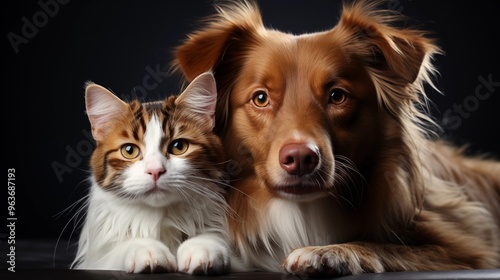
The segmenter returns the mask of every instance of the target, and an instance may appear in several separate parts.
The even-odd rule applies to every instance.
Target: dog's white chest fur
[[[260,249],[250,248],[246,248],[250,254],[245,253],[243,261],[248,264],[259,264],[258,268],[273,271],[279,271],[280,267],[279,261],[284,259],[292,250],[308,246],[319,246],[338,243],[345,241],[346,236],[350,235],[354,228],[338,227],[334,225],[349,225],[349,222],[343,218],[335,207],[331,197],[310,202],[302,203],[280,199],[273,199],[269,204],[267,209],[261,209],[259,222],[260,221],[258,237],[255,237],[252,243],[264,245]]]

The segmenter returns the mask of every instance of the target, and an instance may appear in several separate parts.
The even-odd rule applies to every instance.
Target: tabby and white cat
[[[142,103],[136,100],[128,104],[103,87],[90,82],[86,84],[86,110],[91,124],[92,134],[97,144],[91,158],[91,187],[87,203],[86,219],[80,234],[77,255],[72,265],[74,269],[94,269],[123,270],[131,273],[148,272],[170,272],[177,271],[192,274],[218,274],[227,272],[230,267],[229,249],[226,227],[226,206],[224,196],[223,169],[224,153],[219,138],[212,133],[216,100],[215,80],[209,71],[198,76],[180,95],[169,97],[162,101]]]

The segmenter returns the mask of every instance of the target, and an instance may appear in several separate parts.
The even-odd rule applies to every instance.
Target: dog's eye
[[[262,90],[260,90],[256,92],[253,98],[253,103],[258,107],[264,107],[268,105],[269,104],[269,100],[268,96],[266,92]]]
[[[329,102],[337,105],[343,103],[347,99],[347,95],[345,91],[343,89],[337,88],[335,88],[330,91]]]

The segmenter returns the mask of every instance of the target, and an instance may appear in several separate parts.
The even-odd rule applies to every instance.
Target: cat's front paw
[[[126,272],[131,273],[151,273],[174,272],[177,270],[177,266],[175,258],[166,245],[165,245],[159,241],[153,240],[149,240],[144,242],[139,242],[130,247],[127,251],[124,263]]]
[[[179,271],[184,273],[200,275],[218,275],[226,273],[230,270],[230,256],[228,247],[222,239],[210,235],[208,236],[199,236],[186,240],[179,248],[177,252]]]
[[[363,246],[348,244],[338,244],[340,245],[320,246],[316,246],[306,247],[294,250],[283,262],[282,266],[287,273],[298,275],[323,276],[335,277],[339,276],[357,274],[367,272],[383,272],[384,268],[380,260],[370,249]]]

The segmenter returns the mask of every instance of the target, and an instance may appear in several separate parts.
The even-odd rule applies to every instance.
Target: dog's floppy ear
[[[231,51],[235,52],[242,43],[256,36],[258,29],[263,28],[263,25],[259,9],[255,3],[243,1],[238,3],[228,2],[215,6],[218,13],[213,16],[206,18],[206,25],[197,31],[190,34],[183,44],[175,49],[175,59],[173,63],[173,68],[177,71],[181,71],[187,80],[191,81],[200,74],[206,71],[212,70],[217,75],[217,66],[234,58],[230,54],[226,53],[228,46],[231,45]],[[227,69],[235,70],[230,67],[223,67]]]
[[[393,12],[376,9],[376,6],[381,2],[375,1],[357,1],[350,5],[345,4],[342,13],[341,18],[337,27],[344,32],[349,32],[352,40],[357,41],[356,46],[356,52],[360,54],[360,46],[364,49],[367,55],[371,56],[368,61],[372,60],[372,66],[391,72],[391,76],[400,78],[407,83],[413,83],[417,78],[421,68],[433,54],[440,51],[433,43],[431,39],[427,38],[423,32],[415,30],[398,28],[389,25],[400,18]]]

